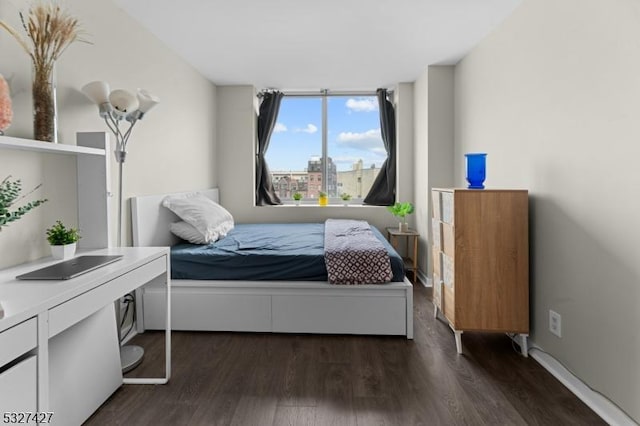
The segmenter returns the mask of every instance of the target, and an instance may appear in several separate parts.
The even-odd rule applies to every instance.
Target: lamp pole
[[[106,82],[96,81],[83,86],[82,91],[99,106],[99,114],[103,119],[116,138],[116,146],[114,153],[118,166],[118,204],[117,227],[117,247],[123,247],[122,215],[123,209],[123,167],[126,157],[126,149],[129,138],[136,123],[143,118],[145,114],[159,102],[158,98],[143,90],[138,90],[137,97],[124,90],[109,91],[109,86]],[[126,345],[120,347],[120,353],[122,372],[126,373],[140,364],[144,354],[144,348],[134,345]],[[120,299],[116,299],[115,305],[118,341],[120,345],[122,340]],[[125,120],[130,124],[126,131],[121,130],[120,125]],[[135,296],[132,302],[135,308]]]

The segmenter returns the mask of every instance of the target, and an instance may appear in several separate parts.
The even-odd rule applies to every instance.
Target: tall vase
[[[56,93],[55,70],[55,63],[50,64],[34,64],[33,68],[32,85],[33,111],[34,139],[42,141],[57,143],[57,110]]]

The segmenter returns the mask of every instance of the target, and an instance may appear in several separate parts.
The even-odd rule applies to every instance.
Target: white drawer
[[[440,221],[434,218],[433,220],[432,218],[432,232],[433,244],[434,248],[439,249],[442,247],[442,230],[441,232],[442,225]]]
[[[450,224],[454,224],[454,192],[441,192],[442,214],[442,222]]]
[[[432,218],[439,221],[442,217],[441,198],[441,192],[436,190],[432,190],[432,207],[433,209],[432,214]]]
[[[449,287],[453,288],[455,279],[454,274],[454,262],[452,258],[443,253],[442,256],[442,271],[443,275],[442,277],[445,285]]]
[[[33,355],[0,374],[0,413],[11,412],[37,412],[37,357]]]
[[[273,332],[289,333],[354,334],[406,335],[406,301],[403,297],[353,296],[334,297],[330,296],[306,295],[273,295],[272,300],[272,314]]]
[[[438,275],[438,277],[442,277],[442,256],[440,251],[434,248],[432,251],[432,257],[433,265],[432,269],[434,275]]]
[[[0,367],[12,361],[27,352],[33,349],[37,346],[37,318],[32,318],[0,333]]]
[[[94,313],[123,295],[141,286],[161,274],[166,272],[166,255],[152,261],[122,275],[104,284],[53,308],[49,312],[49,338],[54,336]]]

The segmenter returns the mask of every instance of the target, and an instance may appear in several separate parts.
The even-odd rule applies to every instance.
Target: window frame
[[[328,101],[329,97],[370,97],[377,98],[377,94],[375,90],[369,91],[357,91],[353,90],[347,91],[331,91],[327,89],[323,89],[319,91],[302,92],[298,91],[290,92],[283,92],[283,99],[296,97],[309,98],[321,98],[321,104],[322,124],[321,141],[322,153],[320,157],[323,164],[321,190],[326,193],[328,179],[325,178],[329,175],[328,148]],[[363,205],[363,201],[367,194],[362,194],[361,197],[352,197],[348,204]],[[329,198],[329,205],[341,205],[344,203],[339,195]],[[302,199],[300,204],[309,205],[317,203],[318,199],[306,197]],[[293,198],[289,197],[281,197],[282,205],[291,205],[295,204]],[[337,181],[336,183],[336,191],[337,189]]]

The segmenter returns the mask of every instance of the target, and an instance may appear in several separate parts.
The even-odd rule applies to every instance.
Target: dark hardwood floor
[[[414,285],[415,341],[391,337],[194,332],[173,332],[173,375],[168,385],[124,385],[87,421],[88,425],[416,425],[599,425],[605,423],[534,360],[520,357],[506,335],[470,333],[463,334],[464,356],[457,355],[452,331],[445,322],[433,319],[429,290],[420,285]],[[144,363],[131,373],[131,377],[163,374],[164,340],[162,332],[148,332],[135,338],[135,342],[146,348]]]

